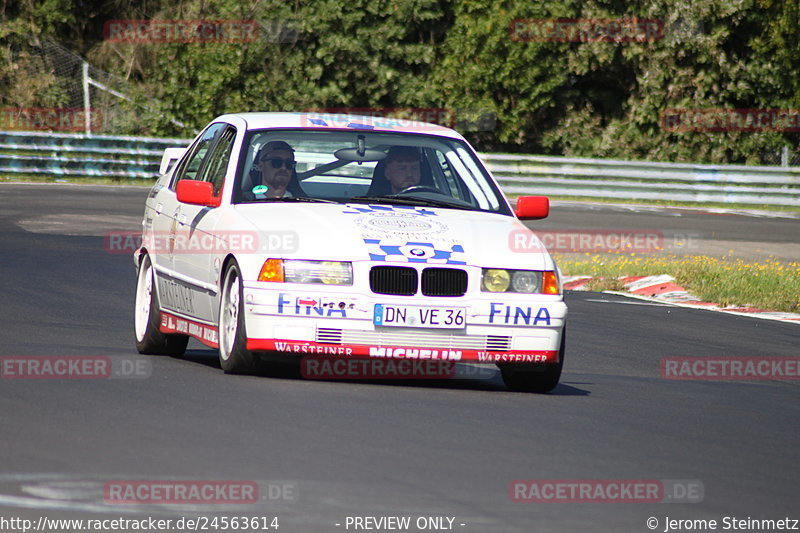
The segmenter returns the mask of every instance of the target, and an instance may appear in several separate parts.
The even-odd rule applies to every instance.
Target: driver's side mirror
[[[515,212],[516,216],[521,220],[529,220],[542,219],[548,217],[549,213],[549,198],[544,196],[518,196]]]
[[[184,179],[177,183],[176,191],[178,202],[211,207],[218,207],[221,201],[221,197],[215,197],[213,184],[205,181]]]

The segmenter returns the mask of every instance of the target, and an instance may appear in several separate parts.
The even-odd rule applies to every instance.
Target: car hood
[[[549,270],[553,268],[552,260],[538,238],[515,217],[487,212],[425,207],[354,204],[285,203],[241,204],[235,209],[247,227],[258,232],[263,252],[269,256],[332,260],[398,262]]]

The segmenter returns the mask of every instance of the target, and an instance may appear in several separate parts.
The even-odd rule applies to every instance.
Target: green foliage
[[[673,161],[760,163],[761,155],[800,143],[800,133],[668,131],[661,122],[665,109],[751,108],[784,109],[800,108],[800,46],[800,0],[635,0],[628,2],[601,0],[555,0],[545,3],[509,0],[223,0],[208,2],[201,0],[129,2],[119,1],[24,0],[2,8],[0,85],[5,105],[57,105],[60,95],[59,80],[44,76],[17,76],[28,68],[13,39],[46,36],[89,58],[92,64],[127,81],[125,92],[133,97],[135,114],[121,125],[132,133],[189,137],[216,115],[227,112],[354,108],[445,108],[454,110],[458,121],[490,116],[495,119],[464,133],[481,150]],[[123,19],[184,20],[257,20],[263,25],[260,38],[246,42],[122,43],[103,39],[103,23]],[[562,42],[514,39],[514,20],[655,18],[663,22],[664,37],[640,42]]]
[[[626,5],[621,11],[599,15],[623,17],[641,16],[664,20],[664,38],[652,42],[619,44],[609,43],[590,43],[582,45],[571,54],[569,69],[582,79],[593,78],[584,95],[612,80],[619,80],[623,90],[602,109],[602,103],[587,97],[583,102],[571,101],[564,119],[547,133],[544,144],[548,150],[569,155],[674,161],[736,162],[758,163],[762,153],[774,151],[785,145],[796,145],[799,137],[793,133],[731,131],[727,132],[667,131],[660,118],[666,109],[785,109],[797,106],[797,98],[792,96],[791,87],[798,82],[785,80],[787,73],[774,61],[776,34],[787,31],[786,25],[774,25],[772,14],[747,2],[733,4],[724,0],[689,2],[670,0],[646,0]],[[797,66],[800,59],[796,45],[781,50],[786,63]],[[584,11],[594,10],[593,3],[584,4]],[[777,2],[774,11],[788,8]]]

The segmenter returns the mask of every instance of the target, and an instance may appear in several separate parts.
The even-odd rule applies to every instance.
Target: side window
[[[178,181],[185,179],[197,179],[198,173],[207,154],[215,139],[225,127],[227,125],[219,123],[210,126],[190,149],[187,153],[183,160],[179,163],[180,167],[176,171],[171,188],[174,190]]]
[[[223,185],[236,134],[236,129],[229,127],[223,131],[214,147],[208,157],[200,179],[211,182],[214,187],[214,196],[219,195]]]

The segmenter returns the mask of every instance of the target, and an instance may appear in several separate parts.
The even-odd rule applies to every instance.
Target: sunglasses
[[[291,171],[295,167],[296,163],[294,160],[288,159],[284,159],[277,157],[271,158],[264,158],[260,160],[263,162],[270,161],[272,168],[278,169],[284,166]]]

